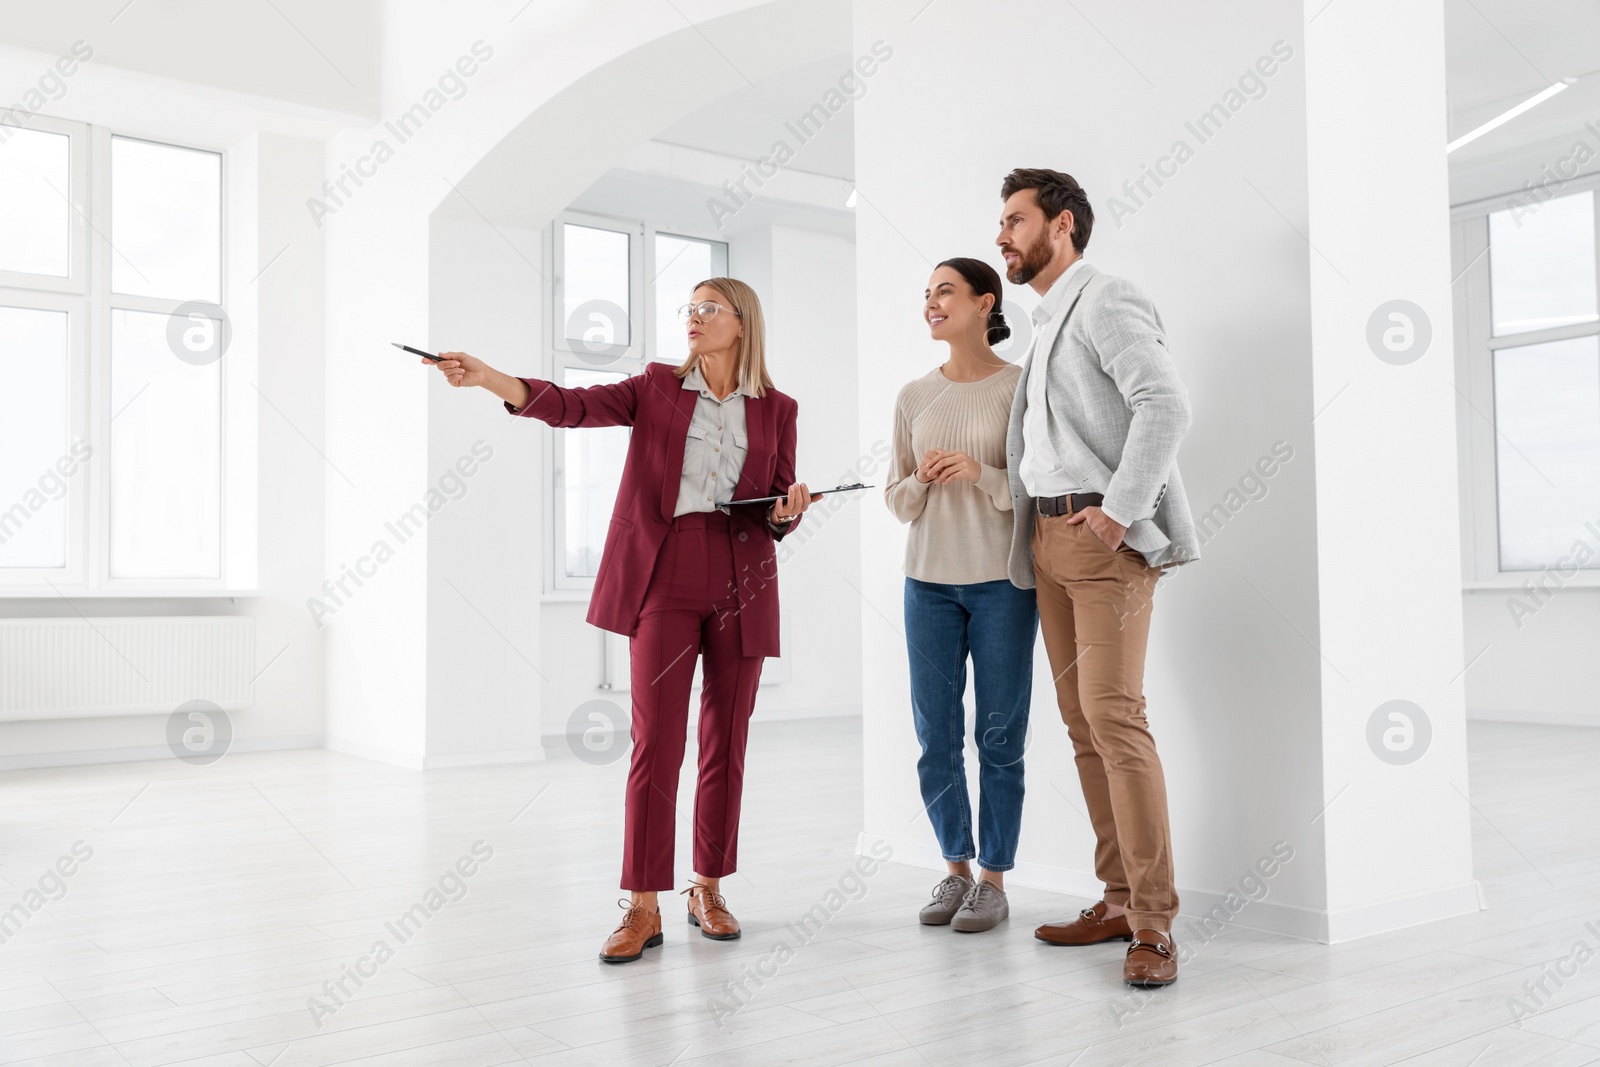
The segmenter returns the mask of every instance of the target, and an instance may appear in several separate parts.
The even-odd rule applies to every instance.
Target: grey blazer
[[[1007,470],[1013,503],[1014,530],[1007,570],[1012,584],[1022,588],[1035,587],[1031,542],[1036,511],[1019,475],[1023,449],[1023,417],[1031,373],[1046,373],[1047,432],[1062,466],[1089,492],[1103,493],[1105,508],[1131,521],[1124,540],[1152,566],[1178,565],[1199,558],[1199,542],[1175,460],[1180,442],[1190,423],[1189,399],[1167,349],[1160,318],[1152,302],[1133,284],[1084,264],[1067,283],[1062,311],[1037,335],[1013,398],[1007,435]]]

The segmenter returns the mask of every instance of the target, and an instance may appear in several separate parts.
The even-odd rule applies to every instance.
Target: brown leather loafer
[[[737,940],[741,935],[740,925],[726,908],[724,898],[701,883],[695,882],[687,889],[681,892],[688,895],[688,919],[691,924],[700,928],[703,937],[715,940]]]
[[[644,949],[659,946],[664,942],[660,911],[648,911],[641,905],[633,905],[625,899],[618,902],[625,910],[625,914],[619,926],[607,939],[599,955],[602,961],[610,963],[621,963],[640,959]]]
[[[1170,939],[1152,930],[1143,929],[1136,932],[1127,952],[1124,967],[1125,982],[1130,986],[1141,987],[1158,987],[1173,984],[1178,978],[1178,963],[1173,945]]]
[[[1035,938],[1049,944],[1078,946],[1096,944],[1114,940],[1130,940],[1134,937],[1124,914],[1106,919],[1107,905],[1102,900],[1091,908],[1082,910],[1076,919],[1065,922],[1044,924],[1035,930]]]

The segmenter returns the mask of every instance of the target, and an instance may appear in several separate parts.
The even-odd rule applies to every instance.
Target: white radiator
[[[181,617],[0,619],[0,720],[28,720],[171,712],[189,700],[207,700],[229,711],[251,707],[255,652],[255,619],[246,616]]]

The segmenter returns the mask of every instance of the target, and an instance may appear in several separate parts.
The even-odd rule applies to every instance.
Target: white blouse
[[[698,391],[685,446],[679,491],[673,516],[717,510],[715,503],[732,499],[746,457],[748,446],[745,399],[750,394],[740,385],[720,401],[707,385],[698,365],[682,378],[682,388]]]

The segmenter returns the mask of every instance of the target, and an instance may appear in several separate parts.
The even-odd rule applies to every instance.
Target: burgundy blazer
[[[522,379],[530,388],[530,400],[521,410],[505,405],[511,414],[536,418],[558,428],[629,426],[633,428],[586,621],[602,629],[629,636],[636,632],[644,596],[676,507],[687,435],[698,392],[684,388],[671,365],[652,361],[643,372],[616,384],[567,389],[539,379]],[[747,656],[779,655],[779,611],[775,542],[801,522],[799,517],[778,535],[766,524],[767,507],[732,507],[730,521],[738,593],[742,653]],[[795,476],[797,401],[770,388],[762,398],[745,397],[748,448],[734,498],[768,496],[786,493]]]

